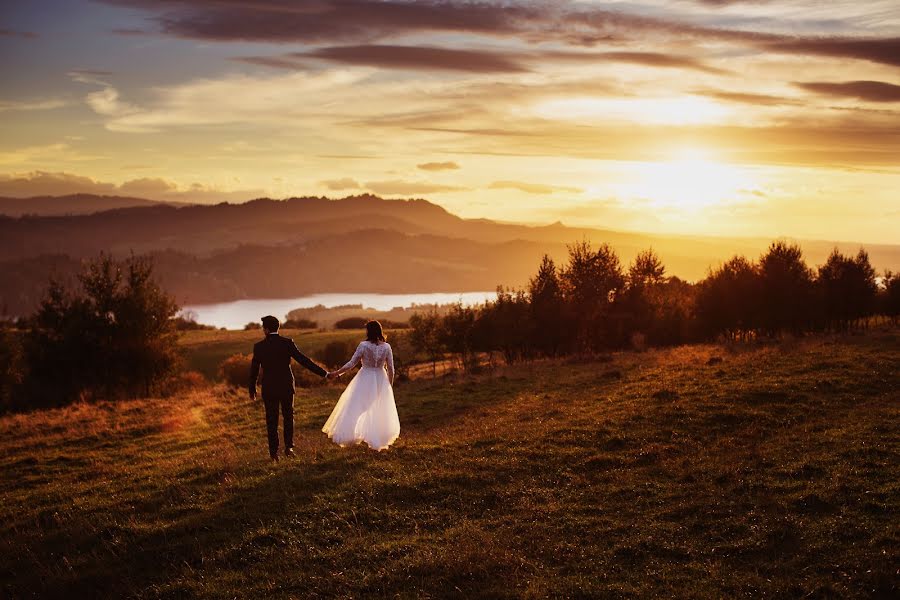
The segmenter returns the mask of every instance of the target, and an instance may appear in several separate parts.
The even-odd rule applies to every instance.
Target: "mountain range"
[[[64,280],[72,278],[83,260],[104,252],[123,257],[131,253],[152,255],[160,281],[182,303],[193,304],[251,298],[289,297],[321,292],[373,292],[393,293],[477,291],[525,284],[545,253],[564,263],[568,244],[582,240],[613,245],[625,265],[641,250],[651,247],[663,258],[668,273],[689,280],[701,279],[711,267],[738,253],[756,259],[772,239],[663,235],[568,227],[560,223],[542,226],[503,223],[481,219],[463,219],[426,200],[389,200],[366,194],[334,200],[322,197],[306,197],[283,200],[259,199],[239,204],[171,205],[135,198],[82,195],[41,198],[34,210],[24,210],[11,199],[0,198],[0,211],[16,216],[0,216],[0,308],[13,315],[26,314],[35,309],[51,275]],[[863,243],[801,240],[808,264],[821,264],[834,246],[853,254]],[[900,245],[865,245],[876,269],[900,269]],[[52,211],[55,205],[67,214],[34,214]]]

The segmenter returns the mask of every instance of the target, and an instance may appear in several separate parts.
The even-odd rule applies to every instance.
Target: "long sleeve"
[[[395,375],[395,371],[393,355],[392,348],[388,343],[387,348],[386,366],[388,378],[392,386],[393,384]]]
[[[249,384],[249,389],[251,396],[255,396],[260,367],[260,362],[257,356],[255,348],[251,364]]]
[[[326,377],[327,373],[324,369],[300,352],[295,343],[291,341],[291,348],[290,346],[291,355],[297,362],[312,372],[322,377]]]
[[[350,360],[346,364],[336,371],[334,373],[335,376],[339,376],[353,368],[361,361],[362,356],[364,347],[363,344],[365,343],[360,343],[357,348]]]

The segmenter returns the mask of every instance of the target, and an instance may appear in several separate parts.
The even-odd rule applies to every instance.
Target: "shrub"
[[[213,330],[215,330],[216,326],[207,325],[198,323],[193,319],[181,317],[177,317],[172,320],[174,326],[177,331]]]
[[[334,324],[336,329],[360,329],[364,328],[369,319],[362,317],[349,317],[338,321]]]
[[[384,329],[409,329],[410,325],[409,322],[396,321],[388,320],[380,320],[381,323]]]
[[[250,322],[245,325],[243,329],[246,331],[258,330],[262,329],[262,326],[260,322]]]
[[[219,376],[222,381],[229,385],[236,387],[247,387],[249,383],[252,356],[238,353],[231,356],[221,363],[219,367]]]
[[[435,310],[422,314],[416,313],[410,319],[409,341],[411,346],[426,356],[432,363],[434,377],[436,374],[436,362],[442,358],[444,349],[442,332],[444,328],[442,318]]]
[[[17,394],[25,376],[25,368],[20,340],[20,334],[10,328],[0,325],[0,412],[17,407]]]
[[[221,363],[218,374],[223,382],[234,387],[244,388],[248,387],[252,359],[252,355],[239,353],[231,356]],[[314,374],[295,362],[291,362],[291,368],[294,374],[295,384],[299,387],[310,387],[324,383],[324,378]],[[260,380],[263,375],[260,371]]]
[[[206,387],[208,383],[203,375],[196,371],[182,371],[171,376],[165,383],[163,393],[169,396],[185,393],[194,390]]]
[[[335,340],[327,344],[320,350],[316,353],[315,358],[331,369],[338,368],[347,362],[351,357],[355,349],[354,345],[348,341]]]
[[[296,387],[305,388],[313,387],[322,385],[326,382],[325,378],[319,376],[311,372],[300,364],[292,361],[291,368],[294,375],[295,383]]]
[[[318,329],[318,324],[316,321],[308,319],[301,318],[299,319],[289,319],[285,321],[282,325],[283,328],[290,329]]]

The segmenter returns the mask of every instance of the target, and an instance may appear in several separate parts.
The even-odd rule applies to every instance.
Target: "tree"
[[[18,394],[19,388],[23,381],[25,373],[19,332],[13,329],[7,321],[0,319],[0,412],[17,407],[19,398]]]
[[[538,351],[546,356],[555,356],[560,352],[563,341],[563,336],[568,318],[563,300],[561,284],[555,263],[548,255],[544,255],[542,262],[536,275],[529,282],[529,292],[531,312],[530,319],[533,329],[532,339]]]
[[[443,326],[442,318],[435,309],[425,313],[417,313],[412,316],[409,321],[410,328],[409,337],[410,344],[418,351],[423,352],[432,363],[434,377],[436,375],[436,364],[443,356],[442,330]]]
[[[643,335],[648,337],[656,335],[655,329],[661,315],[663,301],[662,292],[662,285],[665,281],[665,268],[661,260],[651,248],[639,253],[629,268],[626,278],[626,287],[619,304],[625,329],[628,333],[639,332]]]
[[[611,321],[613,303],[623,288],[625,279],[618,256],[608,244],[602,244],[595,252],[586,240],[569,247],[569,261],[561,274],[563,295],[572,313],[577,347],[583,351],[592,351],[600,347],[613,345],[617,341],[614,337],[614,333],[620,333]]]
[[[713,337],[722,333],[730,339],[747,338],[759,327],[760,301],[760,281],[758,267],[742,256],[735,256],[715,270],[711,271],[707,278],[698,284],[695,313],[701,330],[706,336]]]
[[[813,279],[811,271],[804,261],[800,246],[782,241],[772,243],[767,251],[760,259],[759,267],[760,285],[760,303],[762,326],[770,336],[788,330],[798,333],[808,329],[815,317],[813,309]]]
[[[836,247],[829,256],[826,263],[819,268],[817,281],[823,316],[829,327],[836,330],[846,330],[856,322],[871,315],[874,311],[877,292],[877,284],[874,270],[869,262],[868,254],[861,248],[855,258],[843,256]]]
[[[883,288],[880,292],[880,301],[879,312],[890,318],[895,324],[900,318],[900,273],[893,273],[887,270],[882,281]]]
[[[27,384],[31,397],[41,404],[63,404],[85,394],[109,398],[147,395],[173,372],[178,361],[177,335],[173,319],[179,307],[152,278],[152,265],[147,259],[132,257],[122,264],[103,254],[99,259],[88,263],[78,278],[80,289],[71,291],[52,281],[38,311],[29,321],[24,341],[25,359],[30,375]]]
[[[639,253],[635,258],[629,269],[627,280],[628,284],[631,288],[636,288],[655,285],[659,284],[665,281],[665,268],[659,256],[651,248]]]
[[[464,372],[473,372],[477,367],[477,356],[474,345],[474,338],[476,315],[476,310],[456,302],[443,318],[441,330],[441,343],[450,352],[458,356]]]
[[[527,293],[522,290],[512,290],[498,287],[496,301],[485,305],[479,315],[474,334],[477,348],[490,352],[497,350],[501,352],[507,365],[519,360],[530,357],[533,353],[531,315],[531,307]]]

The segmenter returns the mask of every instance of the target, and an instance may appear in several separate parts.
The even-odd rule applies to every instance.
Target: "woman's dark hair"
[[[366,323],[367,341],[375,343],[379,341],[385,342],[386,340],[381,324],[376,320],[371,320]]]

